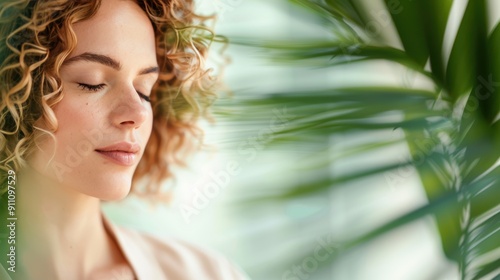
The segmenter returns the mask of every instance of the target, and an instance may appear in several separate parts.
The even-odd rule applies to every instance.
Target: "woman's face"
[[[158,77],[158,71],[153,27],[147,16],[134,1],[122,0],[105,0],[93,18],[72,25],[78,41],[76,48],[64,63],[60,71],[63,87],[64,98],[53,108],[58,122],[58,128],[54,135],[57,142],[54,158],[50,161],[54,150],[54,141],[47,138],[37,145],[42,149],[36,151],[29,164],[39,172],[63,185],[79,192],[105,200],[120,199],[127,195],[130,189],[133,174],[141,158],[152,129],[152,108],[147,99]]]

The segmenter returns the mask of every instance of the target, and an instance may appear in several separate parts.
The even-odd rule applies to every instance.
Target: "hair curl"
[[[44,135],[50,135],[57,130],[58,125],[52,107],[64,98],[59,72],[62,64],[76,46],[76,37],[72,29],[72,24],[92,17],[98,9],[102,0],[18,0],[0,3],[0,92],[2,99],[0,106],[0,181],[5,192],[8,169],[18,170],[25,166],[27,157],[34,151],[36,139]],[[204,62],[209,47],[215,36],[207,26],[207,22],[213,17],[195,15],[193,0],[137,0],[138,5],[146,12],[152,23],[155,32],[157,53],[160,70],[159,78],[153,89],[152,95],[153,117],[153,129],[143,156],[134,174],[133,193],[145,195],[154,195],[158,193],[160,182],[172,176],[171,167],[176,164],[183,165],[185,156],[202,146],[203,134],[196,123],[201,116],[211,119],[208,108],[215,99],[217,80],[206,68]],[[139,179],[147,180],[146,188],[139,190],[136,186]]]

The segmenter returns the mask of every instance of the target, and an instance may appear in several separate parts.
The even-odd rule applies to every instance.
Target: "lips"
[[[140,146],[136,143],[124,142],[120,142],[115,144],[100,148],[94,150],[105,158],[114,163],[119,165],[126,166],[132,166],[136,161],[136,159],[140,150]]]

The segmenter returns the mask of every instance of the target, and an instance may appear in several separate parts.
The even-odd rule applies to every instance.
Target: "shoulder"
[[[118,242],[131,264],[139,275],[147,267],[149,272],[156,271],[155,279],[158,279],[158,273],[164,274],[165,279],[205,279],[232,280],[249,279],[237,266],[233,264],[223,256],[218,253],[177,238],[165,236],[157,236],[117,226],[113,226]]]

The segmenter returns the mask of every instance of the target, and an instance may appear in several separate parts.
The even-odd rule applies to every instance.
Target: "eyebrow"
[[[79,61],[86,61],[99,63],[106,66],[110,67],[118,71],[121,70],[121,65],[118,61],[114,59],[109,56],[95,53],[86,52],[79,55],[73,57],[66,60],[63,64],[68,64]],[[139,71],[139,75],[143,75],[153,73],[159,73],[159,66],[153,66],[149,67],[143,69]]]
[[[149,67],[144,69],[139,72],[139,75],[143,75],[153,73],[159,73],[159,67],[157,66],[152,66],[154,67]]]

